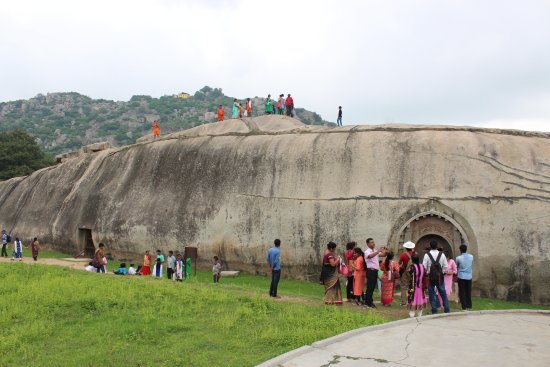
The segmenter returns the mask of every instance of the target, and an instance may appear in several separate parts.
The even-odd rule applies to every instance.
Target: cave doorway
[[[78,242],[79,240],[78,246],[80,250],[79,254],[75,257],[82,257],[93,258],[95,251],[95,247],[92,236],[92,230],[87,228],[78,228]]]
[[[438,243],[438,248],[443,248],[444,254],[449,254],[451,258],[454,258],[454,252],[452,247],[446,239],[438,235],[434,234],[429,234],[422,237],[417,241],[416,246],[416,251],[419,255],[421,260],[428,251],[426,250],[430,248],[430,242],[434,240]]]

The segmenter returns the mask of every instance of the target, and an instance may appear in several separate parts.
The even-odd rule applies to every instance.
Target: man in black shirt
[[[342,126],[342,108],[343,107],[339,106],[338,116],[337,120],[337,124],[338,126]]]

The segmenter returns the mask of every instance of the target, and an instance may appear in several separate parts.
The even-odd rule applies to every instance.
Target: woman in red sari
[[[382,262],[381,267],[383,274],[381,282],[382,283],[381,300],[382,305],[386,306],[390,306],[393,301],[394,297],[394,292],[396,280],[399,278],[399,267],[397,263],[393,259],[394,255],[391,251],[386,254],[386,258],[384,262]]]
[[[143,263],[143,265],[140,271],[141,275],[150,275],[151,273],[151,257],[149,253],[149,251],[148,249],[145,253]]]
[[[334,305],[341,305],[343,304],[338,271],[341,261],[340,256],[335,256],[334,251],[337,245],[333,242],[327,243],[327,250],[323,258],[323,265],[321,275],[321,282],[325,288],[325,294],[324,298],[325,304]]]

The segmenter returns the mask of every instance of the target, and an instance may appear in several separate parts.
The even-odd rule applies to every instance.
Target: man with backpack
[[[400,273],[401,300],[401,305],[406,307],[408,298],[408,290],[410,278],[409,270],[412,263],[411,259],[414,252],[415,244],[409,241],[403,244],[405,251],[401,254],[399,259]]]
[[[432,314],[436,314],[438,308],[439,300],[437,296],[436,289],[443,302],[444,312],[450,313],[448,300],[444,282],[444,271],[446,271],[448,266],[447,260],[442,251],[438,251],[438,245],[437,241],[433,240],[430,243],[430,251],[424,256],[423,263],[427,276],[429,279],[428,291],[432,312]]]

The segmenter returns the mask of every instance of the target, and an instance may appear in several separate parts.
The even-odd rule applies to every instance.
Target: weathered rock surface
[[[379,245],[387,244],[395,249],[405,240],[419,241],[435,234],[448,242],[455,257],[460,243],[467,243],[475,257],[475,289],[488,296],[550,304],[550,133],[461,127],[404,125],[325,127],[304,125],[292,119],[276,115],[205,125],[122,148],[102,150],[82,155],[24,177],[0,182],[0,226],[23,238],[38,236],[45,242],[75,253],[83,249],[78,228],[91,228],[94,242],[105,242],[114,258],[135,258],[146,249],[180,249],[185,245],[198,246],[201,259],[206,263],[214,255],[219,255],[231,269],[255,272],[265,272],[265,253],[275,237],[282,240],[283,273],[301,277],[318,278],[320,260],[327,242],[331,240],[341,244],[353,239],[364,245],[365,238],[373,237]]]

